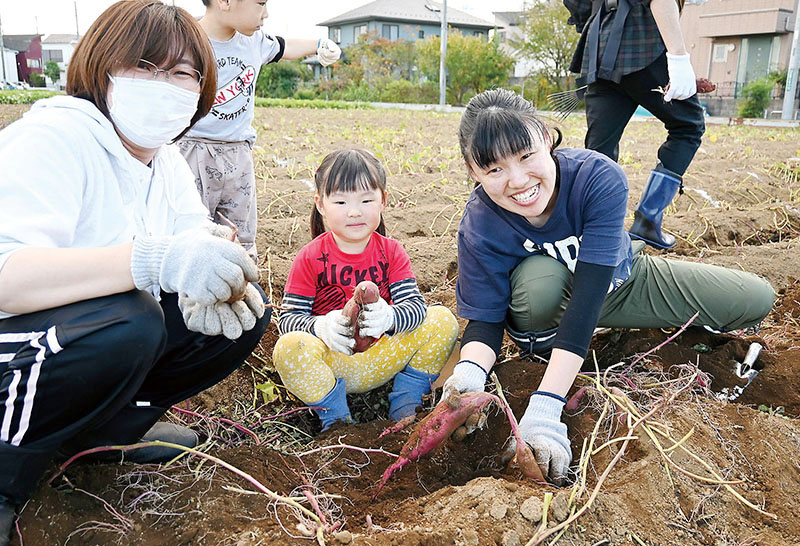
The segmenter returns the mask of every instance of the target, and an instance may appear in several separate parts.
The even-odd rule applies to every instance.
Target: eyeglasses
[[[193,90],[197,89],[200,85],[202,81],[202,76],[199,71],[184,64],[168,69],[162,69],[153,63],[144,59],[139,59],[138,65],[134,70],[135,75],[139,77],[146,78],[158,79],[159,74],[163,73],[165,81],[186,89]]]

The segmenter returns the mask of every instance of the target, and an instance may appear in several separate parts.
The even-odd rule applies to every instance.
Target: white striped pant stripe
[[[23,334],[0,334],[0,342],[28,341],[33,348],[37,349],[34,363],[26,370],[14,370],[12,380],[8,390],[8,396],[3,405],[4,413],[2,424],[0,428],[0,440],[15,446],[19,446],[30,425],[30,418],[32,413],[42,364],[45,360],[48,347],[53,355],[63,350],[56,336],[56,327],[52,326],[43,336],[41,331]],[[15,411],[15,403],[19,386],[26,374],[28,376],[25,381],[26,389],[20,415],[20,423],[16,434],[8,440],[11,433],[11,424]],[[7,356],[3,353],[0,357]],[[44,340],[45,344],[40,343]]]

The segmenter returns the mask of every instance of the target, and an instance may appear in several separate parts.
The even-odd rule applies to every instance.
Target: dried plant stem
[[[640,355],[623,370],[623,374],[630,370],[633,366],[647,356],[653,353],[679,336],[682,332],[686,330],[693,321],[698,317],[700,312],[698,310],[684,325],[680,327],[678,331],[668,338],[663,342],[645,353]]]
[[[172,443],[160,441],[148,442],[130,445],[102,446],[83,451],[71,457],[59,467],[56,473],[49,479],[48,484],[64,472],[74,461],[86,455],[110,451],[129,451],[149,447],[166,447],[192,454],[212,462],[228,470],[246,481],[275,502],[291,506],[313,520],[318,524],[322,524],[320,518],[313,512],[289,497],[282,496],[270,490],[249,474],[218,458],[192,448]]]
[[[294,455],[298,457],[302,457],[327,450],[342,449],[348,449],[360,452],[364,454],[380,454],[396,458],[400,456],[382,449],[365,448],[344,444],[338,444],[334,445],[323,446],[300,453]]]
[[[171,410],[200,419],[204,419],[221,422],[222,423],[227,424],[233,427],[237,430],[253,438],[253,439],[257,445],[261,443],[259,438],[256,433],[240,424],[226,418],[211,416],[206,416],[196,412],[189,410],[182,409],[177,406],[172,406]]]
[[[535,546],[540,544],[550,536],[569,526],[590,508],[598,494],[603,484],[613,469],[625,453],[630,439],[626,439],[623,443],[621,447],[599,478],[589,498],[584,505],[570,516],[563,522],[553,528],[547,529],[540,528],[526,544],[525,546]],[[686,385],[676,391],[667,399],[656,405],[645,414],[629,426],[627,436],[631,437],[634,430],[651,416],[664,406],[670,404],[678,395],[691,386],[697,374],[693,374],[690,378]],[[601,386],[598,380],[597,385]]]
[[[714,478],[716,480],[712,483],[717,483],[722,485],[735,497],[741,502],[752,509],[772,519],[777,519],[777,515],[773,513],[765,511],[758,506],[744,498],[741,494],[731,487],[732,484],[743,483],[744,480],[730,481],[724,479],[704,460],[689,450],[683,445],[679,445],[680,449],[707,469]],[[662,432],[658,432],[665,436],[667,436]]]

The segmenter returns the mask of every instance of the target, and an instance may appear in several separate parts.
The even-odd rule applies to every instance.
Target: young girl
[[[569,149],[555,151],[561,139],[560,133],[553,134],[528,101],[510,91],[496,88],[471,98],[461,121],[459,135],[461,151],[471,177],[478,183],[466,205],[458,233],[458,277],[456,291],[459,316],[469,320],[462,337],[459,362],[444,386],[443,400],[451,392],[481,391],[500,349],[504,331],[525,351],[549,358],[547,369],[519,424],[523,438],[532,445],[543,473],[556,483],[564,481],[572,455],[566,427],[560,420],[566,395],[584,361],[595,327],[642,328],[678,327],[700,312],[692,324],[723,332],[757,325],[771,309],[775,295],[769,283],[754,274],[708,265],[676,261],[637,253],[643,245],[638,241],[635,250],[624,226],[628,196],[628,183],[622,168],[605,156],[589,150]]]
[[[398,420],[414,413],[452,352],[458,333],[458,322],[449,310],[441,306],[427,307],[417,285],[407,253],[396,240],[385,237],[382,214],[387,202],[386,175],[379,161],[366,150],[339,150],[325,157],[315,175],[315,205],[311,219],[312,241],[302,248],[291,266],[282,304],[290,309],[281,313],[279,324],[281,335],[274,349],[273,360],[285,386],[306,404],[326,408],[317,410],[324,431],[337,421],[351,421],[345,394],[370,391],[394,378],[393,390],[390,394],[390,418]],[[353,354],[353,328],[341,311],[361,280],[371,280],[379,287],[380,299],[375,303],[365,305],[359,318],[360,334],[380,339],[363,353]]]

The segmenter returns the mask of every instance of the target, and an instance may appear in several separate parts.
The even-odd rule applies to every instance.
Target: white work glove
[[[341,54],[341,48],[333,41],[326,38],[321,38],[318,42],[317,53],[319,61],[322,66],[327,66],[332,64],[340,58]]]
[[[359,335],[372,337],[376,339],[380,337],[386,332],[393,328],[394,324],[394,313],[391,307],[383,298],[379,297],[377,301],[373,303],[363,304],[361,312],[359,314]]]
[[[695,95],[697,91],[695,73],[691,64],[689,54],[679,55],[675,55],[667,53],[667,62],[669,78],[669,84],[663,99],[665,102],[669,102],[673,99],[682,100],[689,98]]]
[[[535,392],[531,396],[527,409],[519,423],[519,430],[522,437],[531,447],[544,477],[557,486],[563,486],[567,481],[567,477],[572,454],[566,426],[561,420],[561,414],[565,401]],[[513,437],[506,452],[506,458],[512,457],[516,449],[516,441]]]
[[[244,332],[252,329],[265,312],[265,305],[263,299],[258,291],[252,284],[248,284],[245,293],[244,299],[230,303],[220,302],[206,305],[195,303],[183,295],[179,295],[178,303],[186,325],[189,330],[209,336],[223,335],[232,340],[238,339]]]
[[[131,256],[131,271],[136,289],[147,290],[154,286],[159,286],[166,292],[182,294],[193,302],[207,305],[225,301],[243,294],[248,282],[257,282],[259,275],[257,266],[240,245],[213,235],[206,228],[197,228],[170,236],[153,236],[137,237],[134,241]]]
[[[327,345],[330,350],[337,351],[348,355],[352,355],[355,344],[354,333],[354,327],[351,323],[350,319],[342,314],[342,310],[333,310],[325,315],[316,317],[313,327],[314,335],[320,339]]]
[[[460,360],[453,369],[452,375],[444,382],[442,397],[442,401],[445,401],[451,394],[455,393],[459,394],[467,392],[484,392],[488,373],[476,363],[466,360]]]
[[[217,224],[209,221],[208,223],[203,226],[211,235],[230,241],[234,241],[234,232],[232,228],[226,225]]]

